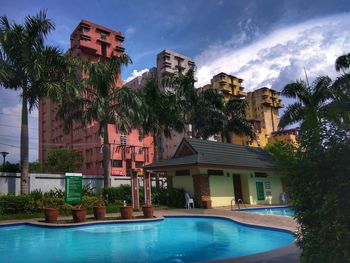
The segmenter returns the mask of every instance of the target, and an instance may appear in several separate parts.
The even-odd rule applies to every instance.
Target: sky
[[[220,72],[225,72],[244,79],[243,85],[247,92],[265,86],[280,90],[288,83],[305,78],[305,70],[310,80],[319,75],[328,75],[334,79],[337,75],[334,69],[334,62],[337,57],[350,51],[350,0],[320,0],[316,2],[309,0],[248,0],[244,1],[224,0],[171,0],[125,1],[117,0],[109,1],[87,0],[64,1],[0,0],[0,16],[5,15],[12,21],[22,23],[25,15],[34,15],[41,9],[47,10],[47,15],[55,24],[55,29],[49,36],[46,43],[57,46],[65,52],[70,46],[70,34],[82,19],[86,19],[122,33],[125,37],[124,46],[133,63],[122,71],[122,76],[125,81],[156,65],[156,55],[165,48],[170,49],[194,59],[197,66],[198,87],[209,83],[212,76]],[[0,87],[0,150],[9,152],[7,160],[15,163],[19,160],[20,117],[21,109],[19,93]],[[37,110],[33,110],[29,118],[29,135],[30,139],[29,152],[30,161],[38,160],[38,125]]]

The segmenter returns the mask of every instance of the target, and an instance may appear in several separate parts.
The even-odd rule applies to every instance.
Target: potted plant
[[[101,199],[103,198],[100,198],[94,202],[93,209],[94,216],[96,220],[103,220],[105,218],[106,210],[105,202]]]
[[[76,223],[85,222],[87,213],[87,208],[83,207],[80,206],[82,205],[80,205],[73,208],[72,209],[72,215],[74,223]]]
[[[154,207],[152,205],[146,204],[142,206],[143,214],[145,218],[152,218],[154,217],[153,213],[154,215]]]
[[[43,209],[46,223],[56,223],[59,213],[59,206],[63,204],[63,200],[61,198],[53,197],[45,197],[47,198],[43,198]]]
[[[44,208],[45,222],[48,223],[56,223],[57,221],[58,216],[59,214],[59,210],[56,208]]]
[[[124,199],[123,206],[120,207],[121,217],[123,219],[131,219],[132,217],[133,212],[133,208],[132,206],[128,206],[125,200]]]

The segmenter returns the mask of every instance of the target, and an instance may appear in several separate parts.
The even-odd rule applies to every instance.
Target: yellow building
[[[283,190],[283,186],[284,176],[274,170],[273,159],[266,151],[261,148],[202,140],[191,138],[184,138],[180,144],[173,158],[156,162],[143,167],[150,172],[162,172],[166,174],[168,187],[183,189],[193,197],[197,206],[206,208],[235,205],[240,199],[242,203],[260,205],[281,204],[281,194]]]
[[[269,138],[268,139],[268,143],[271,144],[275,143],[279,141],[282,141],[288,144],[292,145],[297,148],[299,146],[298,139],[299,128],[294,128],[292,129],[284,130],[273,132]]]
[[[246,119],[252,123],[257,139],[252,141],[248,136],[240,136],[233,134],[231,139],[231,143],[235,144],[248,145],[258,147],[265,147],[268,143],[268,139],[273,132],[277,131],[279,120],[279,109],[284,107],[284,106],[280,97],[280,92],[264,87],[248,93],[244,92],[244,88],[242,85],[243,80],[234,76],[222,72],[216,75],[211,79],[211,83],[200,88],[199,91],[204,91],[210,89],[220,90],[224,94],[226,103],[229,99],[238,98],[247,100]]]

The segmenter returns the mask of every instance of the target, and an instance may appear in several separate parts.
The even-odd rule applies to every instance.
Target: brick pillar
[[[132,192],[132,204],[134,209],[139,209],[140,206],[139,201],[139,190],[138,177],[136,172],[132,170],[131,182]]]
[[[151,205],[151,187],[150,174],[149,172],[145,172],[144,175],[144,195],[145,201],[144,199],[145,204],[150,205]]]
[[[206,174],[197,174],[192,176],[193,178],[194,193],[194,197],[197,203],[200,207],[207,208],[211,208],[211,199],[209,181],[209,176]]]

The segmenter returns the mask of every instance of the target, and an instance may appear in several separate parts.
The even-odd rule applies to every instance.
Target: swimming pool
[[[241,211],[248,212],[256,213],[260,214],[269,215],[279,215],[292,217],[294,216],[294,212],[292,208],[290,207],[276,207],[274,208],[265,208],[247,209],[241,209]]]
[[[285,246],[293,242],[294,238],[290,232],[257,227],[251,227],[233,222],[227,219],[203,217],[168,217],[163,220],[154,222],[134,223],[118,223],[98,224],[85,226],[61,228],[53,228],[30,225],[21,225],[0,227],[0,248],[1,262],[192,262],[237,257],[266,251]]]

